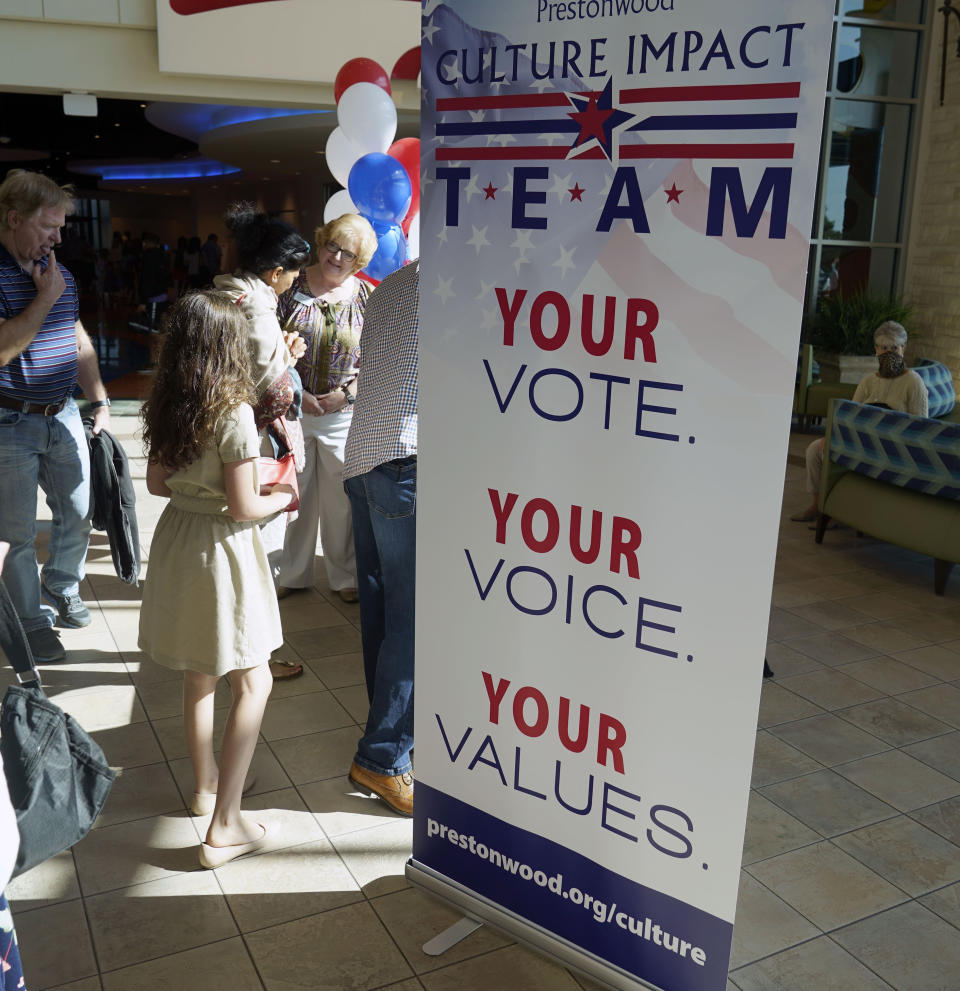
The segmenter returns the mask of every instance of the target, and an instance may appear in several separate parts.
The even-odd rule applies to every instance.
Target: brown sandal
[[[289,660],[271,660],[269,663],[272,676],[274,681],[284,680],[296,678],[302,675],[304,670],[302,663]]]

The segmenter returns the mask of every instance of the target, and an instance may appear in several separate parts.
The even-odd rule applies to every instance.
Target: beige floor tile
[[[920,904],[909,903],[857,923],[832,934],[837,942],[884,980],[902,991],[957,991],[957,976],[960,972],[960,941],[956,929]]]
[[[85,902],[99,962],[103,971],[110,971],[166,955],[173,949],[180,950],[226,939],[237,934],[237,929],[213,872],[198,870],[87,898]]]
[[[905,747],[905,752],[933,768],[955,779],[960,780],[960,731],[948,734]]]
[[[181,671],[174,670],[155,663],[148,655],[138,651],[133,651],[123,655],[126,668],[133,683],[138,686],[164,682],[175,682],[182,685],[183,675]]]
[[[897,659],[930,675],[941,681],[948,681],[960,678],[960,653],[942,644],[938,644],[901,653],[897,655]]]
[[[917,899],[920,903],[960,930],[960,883],[955,883]]]
[[[948,724],[954,728],[960,728],[960,689],[952,685],[940,685],[908,693],[900,697],[901,701],[918,709]]]
[[[4,892],[16,915],[24,911],[78,898],[81,893],[73,856],[69,849],[38,865],[8,882]]]
[[[412,977],[412,971],[368,903],[347,906],[249,934],[245,940],[267,991],[287,991],[294,988],[367,989],[379,988]]]
[[[791,641],[788,645],[793,649],[814,659],[828,666],[833,666],[867,658],[880,652],[879,651],[852,640],[840,633],[830,632]]]
[[[242,933],[250,932],[313,915],[363,900],[359,887],[329,841],[322,839],[308,843],[237,860],[217,870],[217,878]]]
[[[794,639],[813,636],[822,632],[824,628],[816,623],[800,617],[793,612],[774,607],[771,611],[768,633],[768,638],[775,641],[788,642]]]
[[[136,690],[124,673],[123,678],[127,683],[120,685],[103,685],[74,690],[55,691],[49,690],[46,676],[44,676],[44,687],[52,701],[75,718],[88,733],[145,721],[147,717],[136,695]]]
[[[355,722],[361,726],[366,724],[369,711],[369,702],[365,685],[355,685],[332,690],[332,694],[349,713]]]
[[[764,787],[760,793],[790,814],[824,836],[831,836],[894,816],[896,810],[831,770],[823,770]]]
[[[798,582],[777,582],[774,586],[771,601],[775,607],[789,609],[823,600],[823,595],[820,589],[814,586],[808,581]]]
[[[759,788],[777,781],[795,777],[818,769],[822,766],[811,758],[773,736],[768,731],[761,731],[757,735],[754,757],[752,777],[752,787]]]
[[[349,714],[330,692],[322,691],[300,696],[268,702],[261,727],[261,734],[268,741],[283,739],[348,726],[354,721]]]
[[[343,624],[320,629],[310,629],[292,633],[286,637],[287,642],[293,647],[301,658],[305,660],[359,651],[361,645],[359,632],[353,625]],[[338,617],[338,622],[342,621],[342,617]]]
[[[846,991],[889,991],[889,986],[828,937],[823,936],[779,953],[735,972],[732,976],[741,991]]]
[[[149,719],[154,720],[172,717],[182,717],[183,713],[182,699],[183,695],[182,678],[139,684],[136,690]],[[215,709],[230,708],[232,697],[227,679],[221,679],[217,685],[214,697],[214,705]]]
[[[901,811],[908,811],[936,803],[960,794],[960,782],[946,776],[904,753],[893,750],[839,766],[835,769],[842,775]]]
[[[898,699],[882,699],[838,711],[837,715],[893,746],[898,747],[949,732],[951,727],[914,707]]]
[[[933,643],[948,642],[960,638],[960,622],[955,615],[942,615],[931,614],[931,610],[922,608],[910,615],[898,617],[892,621],[897,628],[913,636]]]
[[[831,766],[877,753],[889,749],[889,745],[832,714],[822,714],[771,728],[770,733],[826,766]]]
[[[510,944],[511,940],[486,926],[480,928],[440,956],[430,956],[422,951],[423,944],[441,933],[464,916],[460,913],[420,891],[410,888],[373,899],[372,906],[416,974],[422,974],[480,955]]]
[[[359,830],[372,828],[396,821],[399,817],[384,802],[356,788],[345,775],[301,785],[298,789],[326,835],[331,838]]]
[[[894,654],[924,646],[931,642],[930,638],[914,633],[908,633],[891,622],[877,622],[844,629],[844,636],[871,648],[878,653]]]
[[[163,957],[103,975],[103,991],[157,991],[161,989],[175,989],[179,991],[208,991],[219,988],[231,991],[262,991],[262,985],[242,940],[236,937]],[[229,982],[224,982],[228,974]]]
[[[355,725],[339,729],[274,741],[268,744],[293,784],[298,785],[344,775],[349,770],[361,732]]]
[[[291,787],[292,783],[266,743],[259,743],[255,748],[245,786],[245,797]],[[184,806],[188,807],[192,800],[195,783],[190,758],[182,758],[170,762],[170,768],[183,800]]]
[[[168,761],[189,756],[182,716],[152,720],[153,727],[165,756]],[[216,709],[214,715],[214,751],[219,751],[220,743],[230,709]]]
[[[960,880],[960,849],[951,843],[907,816],[900,816],[834,838],[835,844],[877,873],[915,898],[946,884]]]
[[[820,930],[797,912],[775,894],[743,870],[741,875],[732,944],[730,967],[734,969],[820,935]]]
[[[795,675],[823,669],[823,665],[818,661],[787,644],[779,643],[769,643],[767,649],[767,660],[774,672],[777,679],[789,677]]]
[[[61,985],[48,989],[48,991],[102,991],[102,985],[99,977],[91,977],[82,980]]]
[[[302,662],[292,648],[286,645],[272,655],[275,660],[288,660],[303,664],[303,673],[297,677],[275,680],[270,698],[276,700],[299,696],[325,690],[326,686],[315,674],[306,663]]]
[[[790,608],[789,611],[801,618],[809,621],[826,630],[838,630],[863,624],[864,620],[863,613],[851,608],[842,602],[832,601],[818,601]]]
[[[880,620],[892,619],[909,613],[915,608],[912,603],[904,601],[903,596],[892,592],[880,591],[873,591],[843,599],[843,605],[865,614],[873,619]]]
[[[927,827],[956,845],[960,847],[960,798],[953,798],[930,806],[912,811],[909,816]]]
[[[342,834],[332,838],[333,844],[349,870],[367,897],[371,898],[406,888],[405,865],[412,852],[412,819],[395,818],[392,822],[361,831]]]
[[[744,869],[822,930],[828,931],[888,908],[907,899],[903,892],[828,841],[792,851]]]
[[[281,601],[281,620],[285,636],[313,631],[318,629],[338,626],[344,623],[344,617],[316,591],[292,595]]]
[[[38,990],[94,976],[98,973],[83,903],[79,899],[59,904],[15,913],[15,924],[25,977],[29,980],[28,988]]]
[[[891,657],[879,656],[874,658],[845,665],[842,669],[842,673],[863,682],[887,695],[894,695],[927,687],[936,683],[938,679]]]
[[[807,844],[819,841],[820,835],[757,792],[751,791],[749,801],[742,864],[749,864],[772,857]]]
[[[365,684],[362,654],[358,652],[311,659],[307,664],[328,689],[333,689]]]
[[[197,835],[184,811],[174,815],[156,816],[94,829],[73,850],[82,891],[86,897],[111,890],[175,875],[197,868]]]
[[[117,823],[181,811],[184,805],[166,763],[158,763],[124,770],[115,780],[112,789],[94,828],[100,828]]]
[[[828,710],[844,708],[880,698],[884,693],[844,674],[842,670],[828,669],[779,680],[781,684],[795,693]]]
[[[421,976],[421,982],[428,991],[486,991],[493,988],[509,989],[513,991],[577,991],[578,983],[567,971],[520,946],[509,946]]]
[[[783,687],[771,679],[767,679],[762,686],[758,720],[758,727],[768,727],[813,715],[823,711],[820,707]]]
[[[126,768],[155,763],[163,760],[164,756],[151,725],[147,722],[139,722],[97,731],[90,734],[102,748],[109,764],[114,767]]]

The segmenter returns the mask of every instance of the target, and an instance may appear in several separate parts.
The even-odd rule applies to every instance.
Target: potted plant
[[[811,322],[810,342],[815,345],[822,381],[835,381],[857,384],[865,375],[878,370],[873,344],[873,333],[882,322],[892,320],[905,325],[912,310],[901,298],[872,293],[864,288],[853,293],[843,294],[841,290],[823,294],[819,300],[817,310]]]

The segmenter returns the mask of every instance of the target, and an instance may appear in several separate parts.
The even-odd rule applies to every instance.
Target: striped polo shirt
[[[78,360],[76,325],[79,316],[79,301],[75,282],[69,271],[58,263],[67,287],[49,312],[41,328],[27,349],[0,370],[0,395],[36,403],[52,403],[60,401],[73,392],[77,380]],[[37,291],[31,276],[26,274],[4,246],[0,244],[0,319],[9,319],[18,315],[37,297]]]

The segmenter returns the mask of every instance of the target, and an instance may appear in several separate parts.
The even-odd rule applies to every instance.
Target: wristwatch
[[[88,404],[90,409],[96,409],[104,407],[109,407],[112,405],[109,397],[102,400],[93,401]]]
[[[356,402],[356,397],[349,392],[348,387],[345,385],[341,386],[341,390],[344,394],[346,401],[347,406],[351,406]]]

